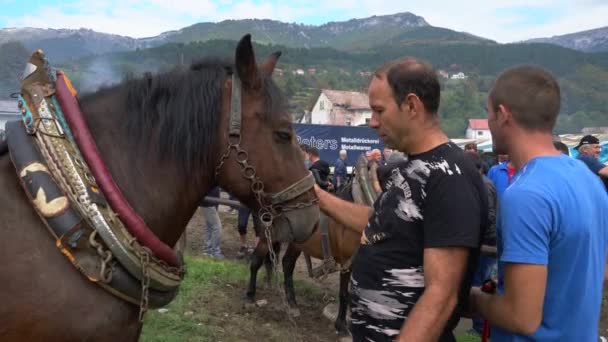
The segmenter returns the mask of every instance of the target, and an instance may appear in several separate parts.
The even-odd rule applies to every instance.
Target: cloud
[[[323,1],[303,0],[291,2],[272,0],[135,0],[88,1],[81,0],[68,2],[64,1],[52,6],[44,6],[21,16],[13,16],[4,19],[8,27],[20,27],[24,26],[62,28],[90,28],[97,31],[139,37],[153,36],[166,31],[182,28],[198,22],[210,21],[215,22],[227,19],[262,18],[292,22],[317,23],[322,18],[328,21],[336,21],[408,11],[425,18],[431,25],[463,31],[502,42],[512,42],[531,38],[564,34],[604,26],[608,17],[608,3],[604,0],[498,0],[489,2],[476,0],[440,1],[429,0],[412,5],[407,3],[384,0],[343,0]],[[0,0],[2,4],[15,0]]]

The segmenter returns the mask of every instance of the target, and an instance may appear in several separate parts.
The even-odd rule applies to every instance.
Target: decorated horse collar
[[[75,96],[76,92],[65,74],[50,67],[41,50],[31,56],[25,70],[18,104],[22,114],[23,124],[11,123],[8,130],[8,142],[10,153],[25,190],[38,213],[52,233],[61,252],[89,279],[121,298],[140,306],[140,319],[149,305],[155,307],[166,305],[174,298],[183,276],[183,271],[175,252],[155,236],[124,199],[100,157],[95,143],[84,120]],[[72,131],[79,133],[73,136]]]

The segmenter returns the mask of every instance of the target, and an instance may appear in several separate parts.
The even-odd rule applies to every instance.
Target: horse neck
[[[160,161],[141,146],[155,146],[153,137],[143,143],[135,141],[123,122],[128,113],[118,105],[121,101],[108,97],[81,103],[81,107],[103,161],[127,201],[158,238],[170,246],[174,245],[181,235],[203,196],[212,187],[206,176],[214,174],[212,169],[199,173],[198,179],[188,178],[176,162],[170,158]]]

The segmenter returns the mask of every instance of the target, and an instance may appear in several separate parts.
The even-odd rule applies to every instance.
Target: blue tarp
[[[347,164],[352,167],[360,154],[373,149],[382,149],[384,146],[376,131],[368,127],[360,126],[338,126],[326,125],[304,124],[294,124],[294,128],[296,132],[299,144],[305,144],[319,149],[321,159],[327,161],[332,167],[339,156],[339,152],[342,148],[347,151]]]

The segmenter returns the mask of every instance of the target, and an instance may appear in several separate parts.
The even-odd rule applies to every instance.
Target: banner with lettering
[[[383,149],[384,145],[380,139],[376,131],[368,127],[360,126],[339,126],[308,124],[293,124],[297,135],[298,144],[305,144],[319,149],[321,159],[327,161],[332,167],[339,156],[339,151],[343,149],[347,151],[347,164],[352,167],[359,155],[373,149]]]

